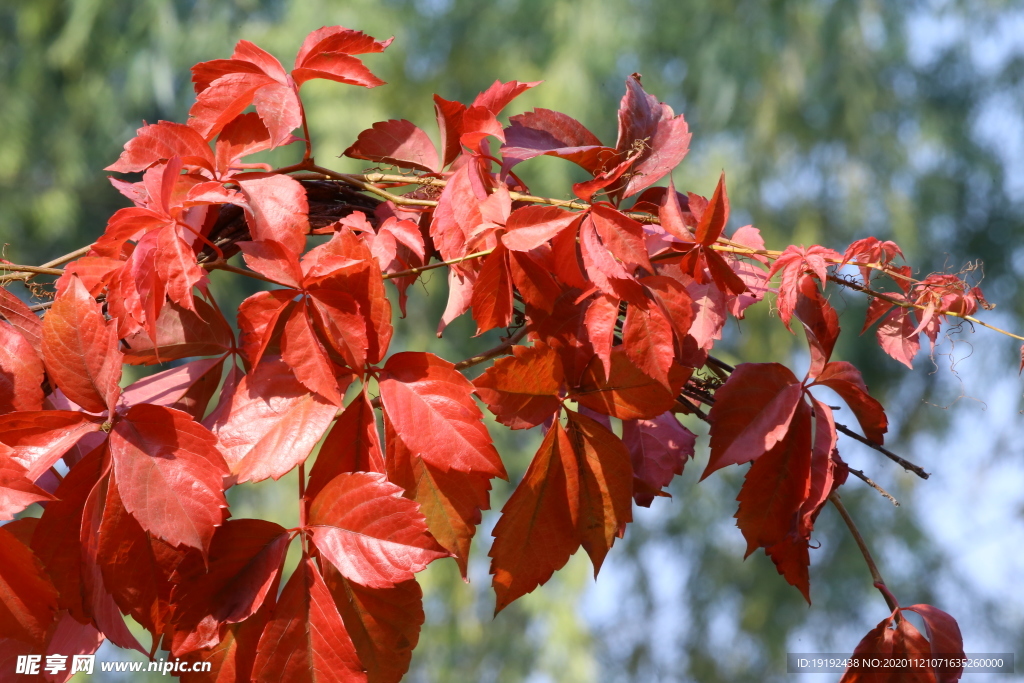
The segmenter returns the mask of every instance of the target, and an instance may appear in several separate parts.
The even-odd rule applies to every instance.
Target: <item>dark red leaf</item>
[[[0,526],[0,638],[10,638],[36,646],[42,645],[57,611],[57,591],[47,577],[42,564],[32,551],[12,534]]]
[[[707,415],[711,426],[711,457],[701,479],[724,466],[754,461],[785,438],[790,429],[790,424],[801,400],[803,389],[800,382],[788,368],[777,363],[745,363],[738,365],[724,385],[715,392],[715,403]]]
[[[675,115],[672,108],[643,91],[638,74],[632,74],[626,81],[626,92],[621,101],[618,114],[619,122],[618,142],[616,148],[619,153],[625,155],[641,144],[642,152],[634,164],[633,171],[622,193],[622,197],[629,197],[652,185],[677,166],[686,155],[691,137],[686,123],[682,115]]]
[[[0,322],[0,414],[18,410],[25,411],[41,410],[43,406],[43,393],[44,367],[43,362],[27,338],[12,325],[5,322]]]
[[[332,480],[340,473],[361,471],[385,473],[385,461],[378,434],[374,409],[365,391],[358,394],[344,410],[319,450],[316,461],[310,473],[305,493],[307,499],[312,500]]]
[[[840,395],[854,413],[866,437],[877,444],[884,444],[884,435],[888,427],[888,421],[882,405],[870,395],[859,370],[850,363],[837,361],[827,364],[813,385],[825,385]]]
[[[60,410],[17,412],[0,416],[0,443],[9,447],[13,451],[7,454],[12,460],[27,470],[26,476],[32,481],[36,481],[80,439],[87,434],[99,431],[102,419],[92,417],[81,412]]]
[[[643,373],[632,363],[621,346],[612,351],[610,377],[606,378],[601,360],[595,356],[584,374],[579,387],[571,396],[580,404],[599,413],[625,419],[651,419],[671,409],[682,386],[692,371],[679,365],[673,365],[669,372],[669,390],[656,380]]]
[[[361,663],[366,670],[368,683],[398,683],[408,669],[412,653],[419,639],[420,629],[425,619],[422,604],[422,591],[415,580],[406,581],[391,588],[367,588],[344,578],[329,564],[325,569],[324,578],[355,647]]]
[[[359,135],[356,142],[343,152],[345,156],[408,168],[432,172],[440,171],[440,165],[434,145],[424,131],[407,120],[392,120],[374,123],[372,128],[362,131]]]
[[[644,484],[644,490],[634,490],[633,497],[637,504],[644,507],[650,507],[654,497],[648,490],[660,491],[669,484],[674,476],[682,474],[686,461],[694,455],[696,435],[681,424],[670,411],[651,419],[645,420],[623,420],[622,439],[629,451],[633,467],[634,478]]]

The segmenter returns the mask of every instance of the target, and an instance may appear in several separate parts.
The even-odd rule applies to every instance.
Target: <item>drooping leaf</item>
[[[760,547],[771,547],[782,541],[795,526],[796,516],[807,495],[811,468],[811,408],[801,399],[797,405],[788,428],[768,451],[757,457],[747,474],[737,499],[740,504],[736,515],[737,523],[747,541],[746,556]]]
[[[573,447],[565,430],[557,419],[548,431],[524,477],[502,509],[501,515],[492,533],[495,539],[490,550],[492,583],[496,596],[496,613],[549,579],[555,571],[562,568],[579,546],[580,542],[569,500],[578,500],[579,486]]]
[[[389,420],[404,442],[427,462],[446,472],[450,469],[506,478],[505,469],[482,421],[482,414],[472,399],[473,385],[449,363],[429,353],[403,352],[390,357],[379,379],[381,398]]]
[[[73,278],[63,295],[57,298],[44,319],[42,335],[43,343],[43,359],[48,375],[69,398],[89,412],[98,413],[108,409],[112,412],[120,392],[118,384],[121,374],[122,355],[119,349],[116,327],[105,320],[98,304],[87,291],[78,278]]]
[[[812,385],[825,385],[840,395],[856,416],[866,437],[877,444],[884,444],[884,435],[888,428],[888,422],[883,406],[871,396],[859,370],[849,362],[838,361],[827,364]]]
[[[305,190],[299,182],[287,175],[275,174],[252,179],[238,179],[238,184],[247,199],[248,209],[246,213],[253,240],[273,240],[280,243],[297,255],[303,252],[308,229],[308,204]]]
[[[574,516],[581,544],[591,558],[596,577],[615,538],[623,535],[626,524],[632,520],[632,488],[633,471],[629,453],[623,442],[608,429],[595,420],[573,411],[567,411],[568,419],[567,433],[575,454],[578,468],[578,500],[570,499],[570,511],[576,510]]]
[[[31,550],[6,529],[0,527],[0,638],[10,638],[35,646],[42,645],[57,611],[57,591],[47,577],[42,564]]]
[[[224,496],[224,479],[229,470],[216,447],[216,437],[185,413],[161,406],[138,404],[130,408],[122,419],[116,422],[110,436],[110,451],[118,487],[124,506],[146,531],[174,546],[183,545],[207,552],[216,527],[222,525],[227,502]]]
[[[330,564],[324,570],[324,578],[355,647],[361,663],[365,669],[368,683],[398,683],[408,669],[412,653],[418,641],[421,627],[425,619],[422,604],[422,590],[415,580],[406,581],[389,588],[367,588],[345,578]]]
[[[250,374],[245,376],[234,391],[221,398],[224,409],[211,414],[205,423],[217,438],[219,449],[238,483],[281,477],[305,459],[326,430],[338,408],[318,395],[312,394],[296,380],[289,368],[279,359],[267,359]]]
[[[273,614],[259,642],[251,680],[260,683],[279,683],[283,681],[294,681],[298,683],[342,683],[363,682],[367,680],[354,646],[331,595],[314,561],[308,557],[304,557],[282,591]]]
[[[623,420],[622,439],[630,453],[635,481],[642,482],[644,488],[635,487],[633,497],[638,505],[649,508],[655,495],[668,485],[674,476],[682,474],[685,464],[694,454],[696,435],[681,424],[670,411],[651,419],[643,420]]]
[[[405,490],[405,496],[419,503],[430,532],[441,546],[453,554],[464,578],[467,576],[470,545],[481,519],[481,511],[489,508],[490,476],[451,469],[445,472],[428,463],[407,447],[392,427],[389,421],[385,419],[387,478]]]
[[[389,588],[410,579],[432,561],[449,555],[428,533],[426,523],[417,503],[402,496],[403,490],[379,473],[356,472],[340,474],[327,484],[310,506],[308,524],[316,547],[346,578],[369,588]]]
[[[724,466],[755,460],[774,447],[790,431],[790,424],[801,400],[804,387],[788,368],[777,363],[744,363],[736,367],[725,384],[715,392],[715,403],[707,415],[711,426],[711,456],[701,479]]]
[[[550,347],[538,341],[533,347],[513,346],[513,357],[499,359],[474,382],[476,392],[487,405],[498,421],[513,429],[523,429],[535,427],[553,415],[560,405],[559,394],[564,384],[564,373],[558,354]]]
[[[219,630],[221,625],[242,622],[259,610],[278,580],[290,538],[285,529],[271,522],[255,519],[228,520],[216,530],[211,543],[207,571],[197,574],[179,571],[171,578],[175,583],[171,597],[174,606],[173,621],[174,634],[172,650],[178,656],[196,649],[215,646],[220,640]]]
[[[374,408],[365,390],[354,398],[335,423],[320,449],[315,463],[309,474],[309,480],[305,491],[307,499],[313,500],[325,486],[339,474],[346,472],[385,472],[385,461],[379,438]]]
[[[43,397],[44,364],[27,338],[12,325],[5,322],[0,322],[0,414],[18,410],[31,411],[42,409]]]

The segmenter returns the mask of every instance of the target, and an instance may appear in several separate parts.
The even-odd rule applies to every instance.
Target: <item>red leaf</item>
[[[34,503],[56,500],[49,493],[33,484],[27,477],[25,468],[0,451],[0,521],[12,520],[15,515]]]
[[[405,489],[405,496],[419,503],[429,530],[440,545],[453,554],[464,579],[467,575],[470,543],[481,520],[481,510],[489,509],[490,476],[451,470],[444,472],[429,464],[407,447],[386,418],[385,426],[387,474],[389,480]]]
[[[920,349],[920,344],[914,319],[910,310],[902,307],[895,307],[885,318],[876,330],[876,337],[880,346],[888,355],[912,369],[912,360]]]
[[[703,284],[692,282],[686,288],[693,301],[693,321],[689,330],[689,334],[695,341],[697,348],[704,350],[710,350],[713,346],[715,341],[721,339],[722,332],[726,319],[727,303],[724,293],[713,283],[707,283]]]
[[[747,474],[737,499],[740,503],[736,516],[737,523],[747,541],[746,556],[759,547],[771,547],[782,541],[795,526],[796,516],[807,495],[811,468],[811,412],[809,406],[801,400],[797,405],[789,428],[770,449],[755,460]]]
[[[522,297],[525,303],[548,312],[552,311],[556,301],[562,292],[562,288],[554,278],[549,269],[544,267],[536,261],[527,253],[512,251],[509,254],[509,263],[512,280]]]
[[[295,68],[291,74],[298,85],[312,79],[318,78],[370,88],[385,84],[365,67],[361,61],[350,55],[382,52],[391,42],[393,38],[383,41],[377,41],[366,34],[339,26],[321,28],[310,33],[296,57]]]
[[[269,164],[242,164],[239,160],[250,154],[271,149],[274,145],[269,131],[257,113],[252,112],[236,117],[222,130],[215,144],[216,171],[222,179],[233,176],[239,169],[253,167],[263,167],[269,171]],[[299,138],[290,138],[285,144],[299,140]]]
[[[888,427],[888,421],[882,405],[870,395],[859,370],[849,362],[833,362],[826,365],[823,371],[812,385],[824,385],[838,393],[854,413],[866,437],[877,444],[884,444],[884,435]]]
[[[954,683],[960,679],[963,670],[952,667],[942,667],[937,671],[931,666],[899,666],[899,662],[912,659],[926,662],[935,656],[943,658],[957,658],[957,652],[962,653],[962,642],[957,649],[947,650],[936,649],[936,642],[929,643],[915,627],[905,618],[900,618],[898,623],[893,623],[901,611],[898,607],[892,615],[884,619],[861,640],[851,658],[857,661],[868,661],[878,657],[893,661],[898,665],[892,668],[884,668],[872,666],[848,668],[839,683],[883,683],[889,681],[898,681],[902,683]],[[950,616],[927,605],[916,605],[911,609],[923,614],[930,629],[929,616],[945,627],[951,626],[955,631],[950,630],[943,633],[953,636],[947,644],[954,645],[959,639],[959,630]]]
[[[283,321],[287,319],[296,297],[296,290],[284,289],[258,292],[244,300],[239,306],[237,320],[240,331],[239,338],[239,345],[245,358],[253,368],[260,365],[264,354],[280,354],[280,337]]]
[[[236,181],[247,198],[248,208],[246,215],[253,240],[275,240],[295,254],[300,254],[304,251],[306,234],[309,230],[308,217],[308,205],[305,190],[299,182],[289,176],[277,174],[251,179],[240,178]]]
[[[0,416],[0,443],[12,448],[12,452],[8,454],[11,459],[27,470],[27,476],[30,481],[36,481],[84,435],[99,431],[101,420],[77,411],[48,410],[44,411],[18,412]]]
[[[509,169],[522,161],[542,155],[554,156],[574,162],[595,176],[615,158],[615,150],[602,145],[601,141],[576,120],[562,113],[546,109],[536,109],[532,111],[510,117],[510,126],[505,129],[506,143],[501,149],[504,169]]]
[[[338,407],[344,402],[332,364],[312,327],[304,308],[297,306],[292,311],[284,325],[281,338],[281,357],[292,369],[296,378],[307,388]]]
[[[141,330],[125,339],[124,363],[143,364],[148,365],[197,356],[221,355],[231,350],[233,345],[233,335],[230,327],[219,310],[200,299],[194,299],[195,312],[173,303],[164,306],[155,324],[156,340],[151,339],[146,331]]]
[[[347,683],[367,680],[354,646],[330,593],[313,560],[305,556],[284,587],[272,617],[259,642],[251,680],[257,683],[303,682],[316,683],[328,682]]]
[[[674,237],[679,241],[685,243],[692,243],[695,239],[693,233],[689,228],[679,200],[680,195],[675,189],[674,182],[670,179],[668,189],[662,198],[658,213],[662,228],[670,235]],[[642,201],[647,193],[637,200]]]
[[[227,501],[224,496],[224,478],[228,470],[216,447],[216,437],[185,413],[163,407],[140,404],[130,408],[123,418],[116,422],[110,436],[110,450],[119,491],[126,508],[146,531],[174,546],[185,545],[206,552],[216,527],[222,524]]]
[[[830,359],[839,332],[838,317],[834,309],[823,296],[809,275],[804,274],[799,279],[799,295],[794,312],[803,325],[810,349],[811,363],[808,373],[808,378],[813,378],[818,376]]]
[[[184,552],[177,551],[161,541],[150,537],[124,507],[113,478],[107,488],[101,523],[98,530],[97,559],[106,587],[121,611],[129,615],[157,638],[167,625],[171,585],[168,578],[184,557]]]
[[[538,341],[533,347],[513,346],[514,357],[499,359],[479,377],[475,381],[476,392],[489,408],[499,422],[513,429],[527,429],[537,426],[552,416],[560,406],[559,394],[565,384],[564,372],[558,354],[550,347]]]
[[[680,349],[684,339],[693,325],[695,316],[693,299],[683,285],[673,278],[665,276],[649,276],[640,280],[656,303],[661,306],[661,311],[666,315],[674,333],[677,345]]]
[[[112,413],[120,391],[118,384],[121,374],[122,355],[118,348],[117,328],[105,320],[98,304],[77,278],[73,278],[63,295],[57,298],[44,319],[43,328],[43,359],[48,374],[66,396],[89,412],[98,413],[108,410]]]
[[[805,273],[809,273],[818,279],[823,286],[827,279],[827,269],[831,264],[829,260],[838,261],[842,258],[837,252],[817,245],[806,248],[791,244],[777,258],[767,273],[767,278],[771,279],[777,272],[782,272],[777,301],[780,317],[788,330],[791,317],[798,300],[801,276]]]
[[[321,343],[330,344],[330,349],[340,355],[340,359],[355,372],[361,371],[366,362],[370,336],[373,332],[364,313],[365,309],[351,296],[345,292],[326,289],[313,290],[307,302],[307,315],[311,315]]]
[[[219,625],[241,622],[253,615],[264,603],[278,580],[290,539],[285,529],[271,522],[255,519],[239,519],[226,521],[215,533],[211,543],[207,571],[194,575],[180,572],[173,577],[176,584],[172,592],[174,631],[173,653],[178,656],[196,649],[215,646],[220,640]]]
[[[56,500],[47,505],[33,534],[32,549],[46,567],[47,573],[59,592],[58,605],[61,610],[66,610],[79,622],[88,622],[93,612],[85,595],[83,581],[83,548],[81,538],[84,509],[90,493],[107,468],[104,462],[106,448],[105,443],[101,448],[94,450],[72,468],[55,491]]]
[[[509,215],[506,224],[506,232],[502,237],[502,241],[506,247],[512,250],[525,252],[536,248],[550,240],[567,228],[578,218],[579,214],[550,206],[542,206],[535,205],[518,208]]]
[[[660,491],[669,484],[675,475],[681,475],[688,459],[693,457],[696,439],[696,435],[681,424],[671,412],[667,412],[650,420],[623,420],[622,439],[630,453],[635,480],[639,480],[647,490]],[[637,504],[644,507],[649,507],[655,495],[644,491],[634,490],[633,497]]]
[[[412,578],[432,561],[450,555],[429,535],[425,519],[416,502],[403,497],[401,488],[387,481],[383,473],[342,473],[327,484],[310,506],[308,523],[315,544],[323,556],[349,580],[371,588],[389,588]]]
[[[588,213],[583,221],[580,232],[580,250],[586,272],[594,286],[604,293],[631,303],[642,304],[646,298],[643,289],[636,281],[632,273],[633,268],[626,269],[600,240],[594,222]]]
[[[649,260],[642,225],[624,214],[605,205],[595,205],[590,213],[595,228],[603,243],[617,260],[625,264],[629,270],[640,267],[653,274],[654,269]]]
[[[385,366],[379,380],[381,398],[389,419],[404,442],[427,462],[446,472],[451,469],[507,478],[504,467],[483,423],[481,413],[472,399],[473,385],[449,363],[429,353],[403,352],[392,356]]]
[[[0,322],[0,414],[18,410],[23,411],[41,410],[43,406],[43,397],[44,366],[41,359],[27,338],[13,326],[5,322]]]
[[[507,327],[511,321],[513,312],[513,295],[512,282],[509,264],[508,250],[500,243],[484,261],[479,274],[474,284],[472,298],[473,316],[477,323],[477,336],[497,327]]]
[[[590,301],[584,316],[584,320],[588,337],[593,347],[594,352],[601,359],[606,377],[611,371],[611,355],[614,344],[614,337],[620,311],[620,300],[605,294],[600,294]]]
[[[257,646],[271,614],[278,588],[279,575],[259,612],[243,622],[225,627],[223,636],[217,645],[209,649],[200,650],[182,657],[183,661],[189,662],[192,666],[192,672],[180,671],[179,676],[182,683],[249,683],[257,653]],[[196,665],[200,663],[211,666],[209,671],[196,671]]]
[[[580,542],[570,507],[570,497],[578,499],[578,477],[572,443],[559,421],[555,420],[534,457],[524,477],[502,509],[501,515],[492,533],[495,539],[490,550],[492,582],[496,597],[496,614],[518,598],[532,591],[565,565],[571,555],[578,549]],[[571,481],[567,476],[567,469],[571,470]]]
[[[154,164],[179,156],[185,166],[205,168],[211,172],[214,170],[213,154],[206,140],[190,126],[167,121],[160,121],[156,124],[146,125],[137,130],[137,136],[127,142],[118,160],[103,170],[125,173],[144,171]]]
[[[372,128],[362,131],[359,135],[356,142],[343,152],[344,156],[430,172],[436,172],[441,169],[434,145],[424,131],[407,120],[390,120],[373,124]]]
[[[307,500],[313,500],[327,484],[341,473],[363,471],[385,473],[385,461],[379,438],[374,408],[364,389],[344,410],[319,450],[316,461],[310,473],[305,495]]]
[[[699,212],[698,223],[695,234],[696,241],[703,245],[712,245],[721,235],[729,218],[729,202],[726,190],[724,173],[723,171],[713,195],[707,206],[700,211],[695,211],[695,217]]]
[[[277,359],[267,359],[250,374],[245,376],[234,391],[221,399],[223,407],[209,417],[206,424],[218,439],[218,446],[237,482],[260,481],[269,478],[278,479],[304,460],[321,437],[334,417],[337,407],[316,394],[310,394],[297,380],[285,364]]]
[[[178,227],[160,230],[155,263],[157,275],[163,279],[166,287],[167,294],[171,301],[177,303],[190,310],[194,309],[192,289],[206,278],[205,273],[197,264],[196,255],[192,247],[181,238]]]
[[[446,100],[434,94],[435,113],[440,133],[441,150],[443,157],[441,167],[447,166],[460,156],[462,150],[460,142],[463,115],[467,107],[461,103]]]
[[[578,501],[574,499],[573,476],[567,476],[570,506],[582,545],[592,560],[596,577],[616,536],[622,537],[627,523],[631,521],[633,471],[629,453],[624,443],[608,429],[593,419],[572,411],[567,411],[568,419],[567,434],[575,452],[578,470]]]
[[[711,457],[701,479],[728,465],[745,463],[758,458],[784,439],[800,403],[803,391],[801,383],[788,368],[777,363],[745,363],[738,365],[724,385],[715,392],[715,403],[707,415],[711,426]]]
[[[919,614],[924,621],[929,642],[931,654],[941,657],[947,654],[949,662],[964,658],[963,642],[960,630],[956,621],[951,615],[930,605],[924,604],[916,604],[903,609]],[[936,666],[937,683],[954,683],[962,677],[963,667],[951,664]]]
[[[622,192],[622,197],[629,197],[652,185],[677,166],[686,155],[691,137],[686,123],[682,115],[675,115],[672,108],[643,91],[638,74],[632,74],[626,81],[626,90],[619,107],[619,129],[616,149],[623,156],[639,144],[643,143],[643,151],[634,163],[633,172]]]
[[[485,108],[495,115],[499,113],[514,99],[527,90],[540,85],[542,81],[528,82],[511,81],[504,83],[497,79],[488,89],[481,93],[474,99],[472,106],[479,106]]]
[[[332,566],[326,565],[324,578],[356,649],[360,661],[367,672],[367,680],[371,683],[398,683],[408,669],[412,653],[419,639],[420,628],[425,620],[422,604],[422,591],[415,580],[406,581],[391,588],[367,588],[344,578]]]
[[[16,328],[41,357],[42,351],[42,322],[28,307],[25,303],[5,288],[0,287],[0,315]]]
[[[302,288],[303,274],[296,254],[283,244],[272,239],[264,239],[257,242],[238,241],[237,245],[242,252],[246,265],[252,270],[283,286],[298,290]]]
[[[682,386],[692,370],[674,364],[669,372],[669,389],[656,380],[643,373],[631,362],[622,347],[616,347],[612,352],[610,377],[606,378],[600,359],[594,356],[580,382],[579,389],[571,395],[578,403],[600,413],[624,419],[648,419],[653,418],[671,409]]]
[[[0,527],[0,638],[10,638],[37,646],[42,645],[57,611],[57,591],[47,577],[42,564],[29,548],[4,528]]]
[[[642,371],[662,384],[669,391],[673,390],[668,376],[675,360],[672,324],[658,305],[649,301],[646,306],[629,305],[627,309],[622,336],[623,344],[627,357]]]

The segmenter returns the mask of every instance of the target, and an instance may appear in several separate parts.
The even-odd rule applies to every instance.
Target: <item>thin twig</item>
[[[459,362],[455,364],[455,369],[460,370],[476,365],[498,356],[507,354],[511,349],[515,345],[526,336],[528,327],[524,326],[502,343],[482,353],[465,360]]]
[[[217,260],[209,262],[201,263],[202,267],[208,270],[221,270],[258,280],[274,284],[280,285],[283,284],[258,273],[233,266],[221,260]]]
[[[861,534],[852,518],[841,501],[837,492],[833,491],[828,497],[840,514],[855,540],[867,564],[874,583],[882,593],[890,610],[895,611],[898,607],[888,590],[884,589],[885,583]]]
[[[437,262],[393,273],[383,275],[383,280],[392,279],[414,275],[431,270],[446,266],[457,264],[465,261],[484,257],[490,255],[493,250],[486,250],[450,260]]]
[[[887,499],[895,506],[900,506],[900,503],[889,493],[866,475],[863,471],[852,468],[848,468],[848,471],[876,490]]]
[[[881,445],[876,443],[857,433],[840,423],[836,423],[836,430],[883,454],[898,464],[906,470],[912,472],[923,479],[928,479],[930,474],[926,472],[920,467],[910,462],[890,451]]]

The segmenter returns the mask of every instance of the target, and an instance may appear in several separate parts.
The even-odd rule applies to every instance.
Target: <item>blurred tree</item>
[[[1020,167],[1024,20],[1013,4],[978,0],[896,3],[831,0],[772,2],[721,0],[697,8],[670,0],[497,0],[393,0],[348,2],[267,0],[33,0],[0,5],[0,243],[8,243],[6,259],[37,263],[88,242],[123,202],[101,173],[143,120],[184,120],[193,97],[187,68],[197,61],[227,56],[235,39],[247,37],[289,61],[297,39],[321,24],[343,24],[397,40],[372,66],[391,85],[368,92],[315,82],[302,90],[320,162],[343,170],[360,168],[357,162],[334,160],[360,130],[381,119],[406,117],[431,130],[430,94],[466,101],[496,78],[548,81],[516,102],[521,108],[552,107],[576,116],[605,140],[613,140],[617,102],[628,73],[642,72],[646,88],[685,114],[694,133],[693,148],[676,185],[708,195],[721,168],[726,170],[737,217],[760,227],[769,243],[820,243],[837,248],[868,234],[898,240],[911,262],[933,269],[982,258],[988,295],[1011,312],[1001,320],[1011,327],[1024,310],[1019,288],[1024,170]],[[675,484],[675,500],[658,502],[631,530],[602,575],[603,604],[577,606],[587,570],[577,557],[555,581],[489,623],[485,557],[480,552],[467,587],[442,565],[427,572],[428,620],[410,680],[590,680],[595,679],[736,681],[768,680],[798,643],[847,650],[878,614],[870,610],[846,632],[822,627],[848,620],[868,588],[861,565],[834,520],[822,519],[823,549],[815,554],[815,607],[809,612],[763,556],[741,564],[739,534],[730,522],[737,478],[696,483],[692,470]],[[853,509],[889,556],[912,555],[916,574],[894,568],[890,582],[922,601],[942,571],[943,553],[912,518],[852,485]],[[839,351],[862,367],[877,366],[868,383],[885,395],[905,436],[916,428],[940,429],[947,421],[918,400],[938,387],[933,375],[901,373],[874,348],[850,338]],[[754,317],[732,341],[737,357],[755,361],[791,348],[791,337]],[[573,169],[544,158],[521,168],[536,192],[566,194]],[[438,291],[411,312],[405,344],[427,343],[443,298]],[[884,472],[877,478],[910,497],[911,485],[876,460],[865,460]],[[506,443],[510,472],[522,474],[530,449]],[[1007,368],[1015,349],[1001,342],[990,345]],[[450,357],[466,355],[435,341],[431,350]],[[511,488],[496,490],[496,510]],[[932,457],[927,468],[941,470],[943,461]],[[267,500],[251,504],[266,515]]]

